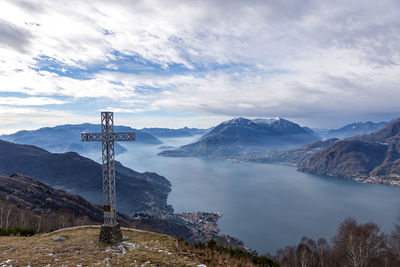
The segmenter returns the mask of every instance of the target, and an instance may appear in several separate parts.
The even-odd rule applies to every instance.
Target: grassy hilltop
[[[264,257],[255,257],[250,254],[236,250],[223,249],[214,243],[202,246],[190,245],[185,242],[166,235],[126,228],[121,229],[125,238],[122,243],[114,245],[98,244],[99,226],[83,226],[79,227],[67,228],[50,233],[28,237],[16,236],[0,236],[0,266],[6,265],[19,266],[123,266],[257,266],[273,266],[272,261]],[[65,237],[65,241],[57,242],[52,241],[56,237]]]

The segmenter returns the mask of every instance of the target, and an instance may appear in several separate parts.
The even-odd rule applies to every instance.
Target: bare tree
[[[300,243],[297,247],[296,252],[296,256],[298,260],[299,264],[300,267],[307,267],[311,266],[312,262],[313,253],[311,249],[306,245],[308,244]]]
[[[388,248],[388,252],[387,254],[388,258],[387,261],[390,262],[386,265],[388,266],[400,266],[400,216],[398,220],[399,221],[395,224],[394,228],[388,238],[387,244]]]
[[[62,209],[57,213],[57,217],[59,224],[60,228],[64,228],[69,227],[74,225],[74,218],[71,211],[67,209]]]
[[[389,236],[388,245],[392,252],[396,257],[400,259],[400,222],[395,224],[395,228],[394,229]]]
[[[9,204],[6,204],[3,213],[4,211],[4,223],[3,228],[5,229],[9,229],[11,225],[11,223],[10,219],[13,208],[13,206],[8,203]]]
[[[28,223],[28,221],[27,221],[30,215],[28,211],[25,208],[21,207],[20,206],[19,213],[19,219],[18,217],[19,221],[16,223],[20,226],[24,228],[27,227]]]
[[[330,247],[328,243],[324,238],[319,238],[316,244],[317,248],[316,247],[316,252],[318,256],[319,264],[319,266],[323,267],[328,266],[329,262],[330,254]]]
[[[277,251],[277,256],[275,257],[278,262],[280,262],[281,266],[284,267],[296,267],[300,266],[298,264],[296,252],[296,248],[293,246],[289,246],[282,250],[283,249],[281,249]]]
[[[6,201],[5,201],[2,199],[0,199],[0,229],[3,228],[4,228],[5,214],[5,209]]]
[[[347,218],[339,227],[337,234],[333,239],[335,257],[341,260],[342,266],[363,267],[371,266],[370,264],[383,250],[385,246],[385,237],[383,233],[381,233],[379,228],[375,223],[358,224],[353,218]]]
[[[347,218],[339,227],[336,235],[332,240],[333,248],[325,239],[321,238],[317,242],[304,236],[297,247],[287,247],[284,249],[278,250],[277,255],[273,257],[283,267],[342,267],[389,267],[400,266],[400,219],[389,237],[380,232],[379,228],[375,223],[358,224],[353,218]]]
[[[66,209],[60,209],[56,214],[48,212],[42,213],[35,213],[27,208],[25,207],[20,207],[10,202],[6,199],[0,199],[0,229],[10,230],[11,228],[19,226],[25,229],[31,228],[37,232],[47,232],[56,230],[62,228],[73,226],[75,225],[92,224],[94,223],[86,216],[75,218],[70,210]]]

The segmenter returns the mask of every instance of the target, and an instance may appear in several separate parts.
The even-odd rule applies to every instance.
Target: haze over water
[[[174,207],[175,212],[205,211],[220,212],[224,215],[219,222],[221,232],[238,238],[251,248],[261,253],[268,252],[274,253],[277,249],[298,243],[303,235],[312,238],[324,237],[329,240],[335,233],[337,228],[344,218],[351,216],[362,222],[372,221],[378,224],[386,233],[390,232],[396,219],[400,214],[400,188],[384,185],[364,184],[349,180],[308,174],[296,171],[296,167],[272,164],[234,163],[227,161],[196,158],[171,158],[155,156],[161,150],[156,146],[141,146],[134,144],[120,143],[129,150],[117,156],[117,160],[126,166],[140,172],[151,171],[166,177],[172,184],[172,189],[167,202]],[[165,145],[179,145],[189,143],[196,138],[175,138],[171,139],[162,139]]]

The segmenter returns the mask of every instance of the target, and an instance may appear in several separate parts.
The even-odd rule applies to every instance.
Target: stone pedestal
[[[120,228],[120,224],[118,223],[111,225],[103,225],[102,224],[99,238],[99,242],[103,243],[114,244],[122,241],[123,239],[122,233]]]

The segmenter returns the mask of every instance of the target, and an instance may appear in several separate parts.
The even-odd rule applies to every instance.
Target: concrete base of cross
[[[122,241],[123,239],[122,233],[120,228],[120,224],[118,223],[111,225],[102,225],[101,227],[99,239],[99,242],[103,243],[112,244],[118,243]]]

